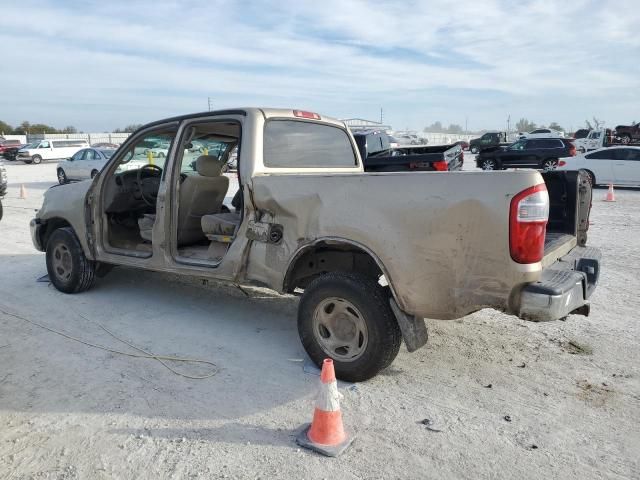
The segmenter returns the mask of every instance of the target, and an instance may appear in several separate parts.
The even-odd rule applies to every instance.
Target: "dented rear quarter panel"
[[[267,213],[268,221],[284,225],[284,240],[278,244],[253,244],[247,268],[248,278],[281,288],[289,265],[299,248],[323,238],[340,239],[359,245],[370,251],[382,266],[399,305],[405,312],[423,317],[447,319],[458,318],[486,306],[507,310],[509,295],[517,285],[537,280],[541,271],[541,264],[521,265],[511,260],[509,248],[509,209],[511,198],[520,191],[544,181],[534,170],[503,172],[430,172],[333,174],[264,174],[253,176],[252,183],[254,203],[259,210]]]

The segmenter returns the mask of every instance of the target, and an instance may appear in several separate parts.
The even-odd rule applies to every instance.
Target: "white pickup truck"
[[[45,254],[51,283],[64,293],[85,291],[114,265],[267,286],[278,292],[300,294],[298,328],[303,346],[317,364],[327,357],[334,359],[337,377],[352,381],[367,380],[392,363],[403,340],[410,352],[427,343],[425,318],[454,319],[489,306],[531,320],[556,320],[572,313],[589,314],[588,298],[598,282],[600,253],[585,246],[591,197],[590,183],[577,172],[539,172],[532,170],[485,172],[365,172],[353,136],[342,122],[314,113],[295,110],[244,108],[183,116],[150,123],[131,135],[93,180],[53,187],[46,192],[43,205],[31,222],[33,244]],[[151,139],[168,141],[168,155],[136,169],[120,168],[137,158],[140,148]],[[220,173],[232,151],[237,148],[239,189],[234,198],[234,212],[223,205],[229,195],[229,178]]]

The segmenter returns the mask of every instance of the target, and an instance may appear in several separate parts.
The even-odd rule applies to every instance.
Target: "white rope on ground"
[[[114,338],[119,341],[142,353],[134,353],[121,351],[108,347],[83,340],[17,314],[8,312],[0,307],[0,312],[8,316],[24,321],[48,331],[66,338],[88,346],[109,352],[126,356],[137,358],[146,358],[156,360],[173,373],[186,378],[199,380],[212,377],[218,373],[218,368],[216,364],[208,360],[196,359],[182,357],[158,355],[140,348],[121,338],[109,330],[99,322],[90,320],[78,313],[74,312],[80,317],[97,325]],[[200,376],[186,374],[178,371],[166,363],[166,361],[171,361],[202,364],[211,366],[213,370],[208,374]]]

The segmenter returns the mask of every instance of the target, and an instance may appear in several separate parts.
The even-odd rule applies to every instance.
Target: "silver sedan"
[[[60,184],[65,184],[72,180],[79,180],[92,179],[97,173],[101,171],[115,151],[115,149],[97,148],[87,148],[79,151],[70,158],[69,158],[57,164],[57,177]]]

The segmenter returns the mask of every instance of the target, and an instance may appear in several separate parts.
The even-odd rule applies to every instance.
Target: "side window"
[[[77,161],[81,159],[83,157],[85,150],[80,150],[71,157],[73,161]]]
[[[219,175],[230,159],[231,152],[238,144],[241,129],[240,125],[234,122],[222,121],[213,121],[205,123],[197,124],[186,129],[186,139],[176,155],[182,155],[180,162],[180,173],[188,176],[193,175],[213,176],[204,170],[198,171],[198,157],[208,157],[209,168],[205,164],[204,168],[211,170],[217,165],[220,169]],[[201,169],[204,163],[200,163]]]
[[[50,148],[50,143],[48,141],[45,141],[41,142],[38,148]]]
[[[352,145],[346,132],[338,127],[310,122],[295,120],[269,120],[265,126],[263,155],[265,166],[275,168],[294,168],[353,167],[357,166],[356,158]]]
[[[177,129],[173,126],[149,132],[140,137],[127,147],[117,159],[118,167],[114,173],[119,173],[125,170],[137,169],[146,165],[151,164],[160,168],[164,169],[167,154],[169,147],[174,141]]]
[[[529,149],[534,149],[545,148],[544,143],[546,142],[539,140],[528,140],[526,148]]]
[[[97,157],[95,157],[95,153],[94,151],[90,149],[86,149],[83,158],[83,160],[90,161],[88,160],[93,160]]]
[[[640,161],[640,149],[629,149],[629,154],[627,158],[627,160],[636,161]]]
[[[587,160],[588,159],[595,160],[602,160],[611,159],[612,155],[610,151],[606,150],[600,150],[586,155]]]

